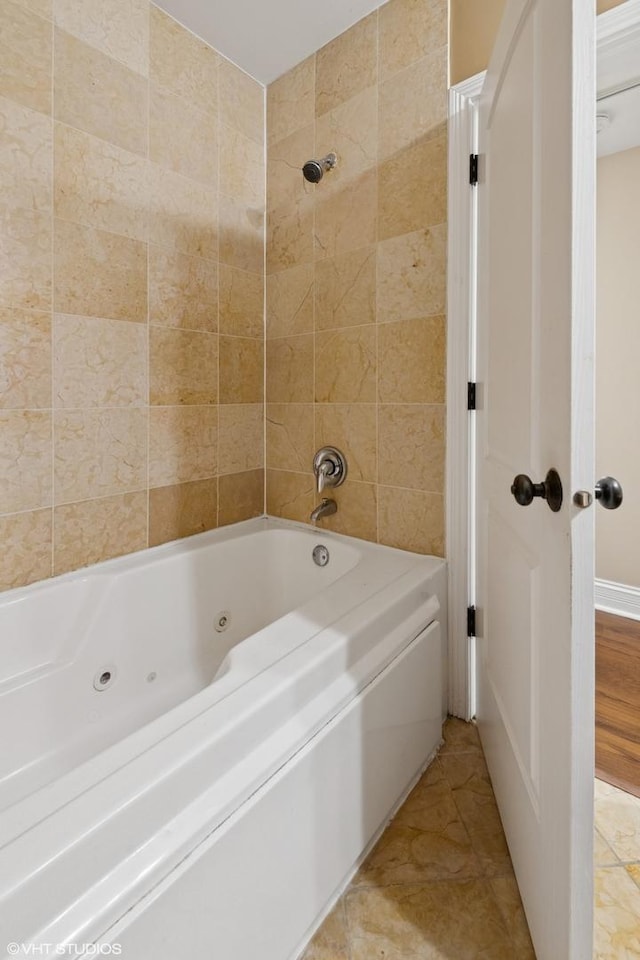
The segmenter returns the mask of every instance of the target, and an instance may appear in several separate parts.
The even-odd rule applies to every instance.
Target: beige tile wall
[[[306,521],[316,501],[310,464],[315,449],[329,442],[343,449],[349,461],[349,480],[335,491],[339,513],[321,523],[330,529],[420,552],[444,553],[444,459],[445,455],[447,0],[392,0],[271,85],[267,97],[267,510],[273,514]],[[339,165],[316,186],[304,183],[300,170],[305,160],[333,151],[339,155]]]
[[[352,534],[424,552],[443,552],[447,0],[392,0],[271,86],[268,99],[268,213],[266,346],[264,340],[264,100],[262,87],[145,0],[4,0],[0,12],[3,54],[0,64],[0,409],[0,588],[23,584],[96,561],[263,512],[264,367],[267,371],[267,507],[272,514],[306,520],[315,500],[310,469],[314,449],[329,441],[346,449],[350,480],[337,493],[341,510],[325,525]],[[304,183],[299,171],[305,159],[336,149],[340,164],[317,188]]]
[[[0,588],[23,584],[113,556],[258,514],[263,510],[263,425],[264,89],[146,0],[1,0],[0,11],[0,469]]]

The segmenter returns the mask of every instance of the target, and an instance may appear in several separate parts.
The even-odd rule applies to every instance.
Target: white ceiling
[[[598,17],[597,94],[596,110],[600,131],[597,136],[597,156],[605,156],[640,145],[640,28],[637,22],[637,12],[638,0],[633,4],[626,3]],[[623,34],[618,33],[623,22],[627,25]]]
[[[640,86],[636,86],[629,89],[599,100],[597,106],[597,116],[607,118],[601,124],[602,128],[597,136],[597,150],[598,156],[604,156],[632,148],[640,145]]]
[[[385,0],[282,0],[155,0],[160,7],[223,54],[260,82],[267,85],[375,9],[383,5]]]

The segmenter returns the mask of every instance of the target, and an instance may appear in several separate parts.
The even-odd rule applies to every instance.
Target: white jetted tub
[[[0,768],[0,955],[81,955],[118,954],[130,960],[161,960],[183,956],[228,960],[288,960],[295,958],[371,843],[440,744],[443,704],[446,579],[444,562],[281,521],[263,518],[170,544],[0,596],[0,721],[3,745]]]

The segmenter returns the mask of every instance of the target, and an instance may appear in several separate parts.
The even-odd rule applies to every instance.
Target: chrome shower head
[[[332,169],[337,164],[337,157],[335,153],[331,153],[319,160],[311,160],[306,162],[302,169],[304,177],[309,183],[318,183],[323,177],[325,172]]]

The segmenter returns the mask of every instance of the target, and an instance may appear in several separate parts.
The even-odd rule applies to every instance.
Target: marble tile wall
[[[266,320],[267,510],[275,515],[306,521],[316,501],[311,465],[314,450],[329,442],[343,449],[349,462],[349,479],[334,492],[339,512],[320,524],[337,531],[415,551],[444,554],[445,362],[446,326],[447,0],[392,0],[272,84],[267,91],[267,315]],[[336,151],[339,165],[316,186],[304,182],[300,171],[304,161]]]
[[[146,0],[2,0],[0,18],[0,416],[0,589],[8,588],[263,512],[264,222],[264,88]]]

